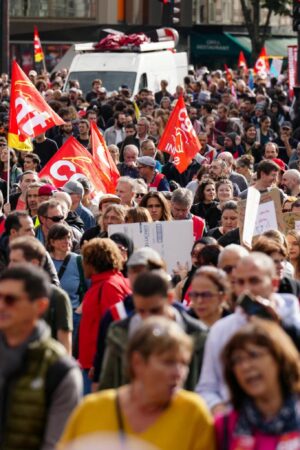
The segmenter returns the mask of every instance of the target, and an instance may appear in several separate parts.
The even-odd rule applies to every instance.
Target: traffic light
[[[181,0],[158,0],[163,4],[162,21],[162,25],[166,26],[170,26],[175,25],[180,23],[180,17],[181,11],[180,6]]]
[[[300,0],[293,0],[293,31],[300,31]]]

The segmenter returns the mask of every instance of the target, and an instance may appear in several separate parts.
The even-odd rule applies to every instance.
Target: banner
[[[116,165],[107,147],[105,140],[97,126],[95,122],[91,121],[90,123],[91,127],[92,154],[101,175],[101,180],[106,189],[106,193],[115,193],[115,189],[120,175]]]
[[[179,172],[180,173],[184,172],[191,162],[194,156],[198,153],[201,148],[201,145],[188,115],[182,95],[180,96],[170,116],[162,136],[158,145],[158,149],[167,153],[173,156],[173,163]]]
[[[19,66],[14,60],[12,70],[12,77],[9,121],[8,146],[19,150],[28,151],[32,150],[31,139],[47,130],[55,125],[63,125],[64,121],[55,113]]]
[[[242,68],[241,67],[244,69],[246,73],[248,72],[248,68],[245,56],[244,55],[243,51],[240,51],[239,55],[238,64],[238,68]]]
[[[288,46],[288,70],[289,90],[289,97],[293,99],[294,93],[294,87],[296,83],[297,75],[297,59],[298,59],[297,55],[298,47],[295,45],[291,46]]]
[[[105,188],[101,180],[101,174],[92,155],[72,136],[71,136],[56,153],[39,173],[39,177],[47,176],[51,178],[54,184],[57,188],[61,188],[67,181],[79,179],[83,175],[88,178],[93,187],[96,192],[106,192]]]
[[[193,224],[192,220],[172,220],[174,221],[140,223],[113,225],[109,225],[108,230],[108,235],[119,232],[124,233],[133,240],[135,249],[143,247],[150,247],[157,251],[166,263],[168,273],[172,274],[174,269],[177,269],[177,262],[184,266],[191,267],[191,258],[190,253],[194,242],[193,231]],[[180,236],[180,239],[174,241],[174,236]]]
[[[38,30],[36,26],[34,26],[34,57],[35,63],[39,63],[43,61],[44,61],[44,54],[42,49],[41,42],[39,37]]]

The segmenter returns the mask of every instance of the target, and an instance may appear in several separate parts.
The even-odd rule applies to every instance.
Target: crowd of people
[[[167,80],[161,80],[159,91],[140,90],[134,101],[126,84],[110,94],[98,79],[93,80],[90,92],[83,93],[77,80],[70,80],[67,92],[62,90],[67,70],[50,75],[29,72],[31,81],[65,123],[33,138],[33,152],[19,152],[7,146],[10,81],[6,73],[0,76],[0,448],[12,450],[44,450],[82,448],[127,448],[173,450],[293,450],[300,448],[300,231],[269,229],[254,238],[251,246],[244,246],[240,226],[239,203],[247,199],[249,187],[254,186],[260,193],[277,192],[282,212],[299,213],[300,205],[300,117],[291,108],[286,77],[272,78],[264,74],[255,75],[253,87],[249,85],[249,72],[242,68],[229,74],[220,70],[212,72],[204,68],[198,71],[191,70],[174,92],[169,92]],[[94,192],[89,179],[83,176],[68,181],[58,190],[50,178],[38,174],[71,135],[91,152],[90,121],[97,123],[120,174],[114,193]],[[136,248],[132,239],[123,232],[109,233],[109,225],[186,220],[192,221],[193,239],[189,265],[178,264],[170,274],[161,255],[151,247]],[[180,174],[172,156],[159,149],[159,142],[179,96],[183,96],[189,117],[201,145],[185,171]],[[176,247],[179,236],[172,236]]]

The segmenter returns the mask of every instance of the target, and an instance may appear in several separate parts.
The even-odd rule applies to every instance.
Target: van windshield
[[[128,87],[132,93],[134,88],[136,77],[136,72],[104,71],[93,71],[75,72],[76,71],[69,73],[68,80],[78,80],[80,84],[80,88],[84,94],[92,90],[92,81],[98,78],[102,80],[102,84],[106,89],[109,92],[116,90],[118,90],[121,85],[128,85]]]

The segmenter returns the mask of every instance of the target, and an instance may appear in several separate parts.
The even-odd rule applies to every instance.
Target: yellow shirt
[[[158,419],[143,432],[139,433],[134,433],[124,416],[123,418],[125,433],[136,437],[155,446],[161,450],[215,450],[215,440],[213,424],[213,420],[202,399],[196,394],[187,391],[181,390],[174,396],[169,407],[162,413]],[[85,435],[97,432],[118,432],[118,426],[115,403],[116,394],[116,390],[107,390],[102,392],[87,396],[75,410],[68,422],[58,447],[60,450],[64,449],[65,444]]]

